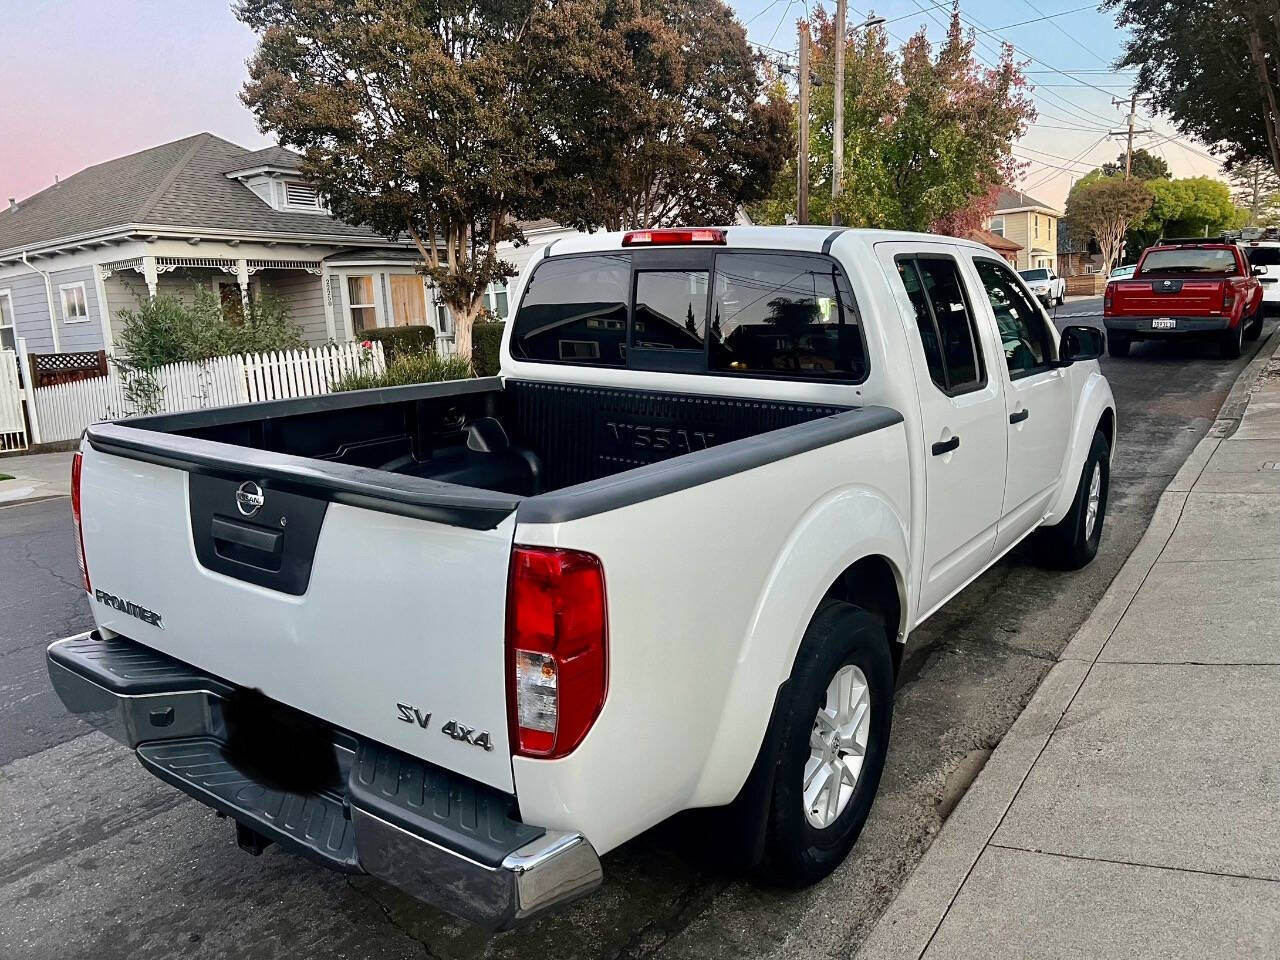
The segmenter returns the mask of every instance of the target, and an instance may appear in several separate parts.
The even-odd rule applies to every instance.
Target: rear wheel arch
[[[852,604],[878,616],[884,624],[886,634],[890,640],[890,652],[894,665],[895,678],[901,665],[905,624],[905,585],[903,575],[888,557],[878,554],[863,557],[851,564],[837,576],[824,593],[823,600],[837,600]]]

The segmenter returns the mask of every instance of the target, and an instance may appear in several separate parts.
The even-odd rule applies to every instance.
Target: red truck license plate
[[[1172,329],[1176,328],[1176,320],[1169,318],[1158,318],[1151,321],[1153,329]]]

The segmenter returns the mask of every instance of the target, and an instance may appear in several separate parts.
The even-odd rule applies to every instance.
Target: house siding
[[[0,289],[7,289],[11,297],[14,314],[14,326],[17,337],[26,339],[28,351],[32,353],[54,353],[53,341],[49,320],[49,312],[44,278],[37,273],[27,273],[0,280]]]
[[[92,267],[85,266],[51,273],[55,308],[58,314],[58,327],[60,347],[63,352],[94,351],[104,349],[98,295]],[[83,283],[86,297],[87,314],[85,319],[74,323],[67,322],[61,300],[60,285]]]
[[[322,278],[304,271],[272,271],[261,274],[265,288],[275,292],[286,301],[291,311],[293,320],[301,328],[304,339],[311,345],[319,345],[328,340],[329,336],[325,314],[323,293]],[[340,335],[335,339],[346,339]]]

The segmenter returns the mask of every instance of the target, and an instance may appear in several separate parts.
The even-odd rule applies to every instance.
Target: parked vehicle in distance
[[[1050,308],[1060,305],[1065,299],[1066,282],[1064,278],[1059,277],[1049,268],[1033,268],[1019,271],[1019,274],[1026,283],[1028,287],[1046,306]]]
[[[845,858],[868,817],[889,746],[895,679],[908,633],[1019,542],[1032,534],[1048,562],[1076,569],[1096,555],[1106,512],[1116,425],[1113,395],[1097,364],[1103,336],[1093,327],[1054,328],[1018,276],[985,246],[933,235],[807,227],[736,227],[585,235],[548,245],[524,270],[501,349],[501,376],[156,416],[90,427],[74,461],[72,502],[85,587],[97,629],[50,645],[49,674],[65,705],[131,747],[149,772],[234,819],[240,845],[256,853],[271,841],[341,871],[371,873],[459,916],[500,927],[595,888],[603,874],[598,857],[678,812],[701,809],[726,858],[789,885],[817,882]]]
[[[1105,288],[1103,313],[1110,355],[1126,357],[1133,341],[1193,337],[1214,340],[1225,357],[1239,357],[1244,339],[1257,339],[1263,325],[1262,288],[1258,275],[1267,268],[1250,266],[1240,245],[1224,239],[1192,238],[1167,240],[1145,250],[1131,279],[1110,280]]]
[[[1280,240],[1255,240],[1243,245],[1248,262],[1253,268],[1264,268],[1264,272],[1258,274],[1262,286],[1263,308],[1266,313],[1280,313]]]
[[[1110,273],[1108,277],[1108,281],[1120,279],[1127,279],[1132,277],[1137,268],[1136,264],[1116,266]]]

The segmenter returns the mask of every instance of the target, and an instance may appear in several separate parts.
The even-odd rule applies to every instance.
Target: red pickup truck
[[[1239,357],[1244,339],[1257,339],[1263,324],[1262,285],[1239,246],[1228,240],[1195,239],[1167,240],[1145,250],[1131,279],[1109,281],[1104,294],[1104,322],[1111,356],[1127,356],[1132,342],[1139,340],[1196,337],[1216,340],[1224,357]]]

